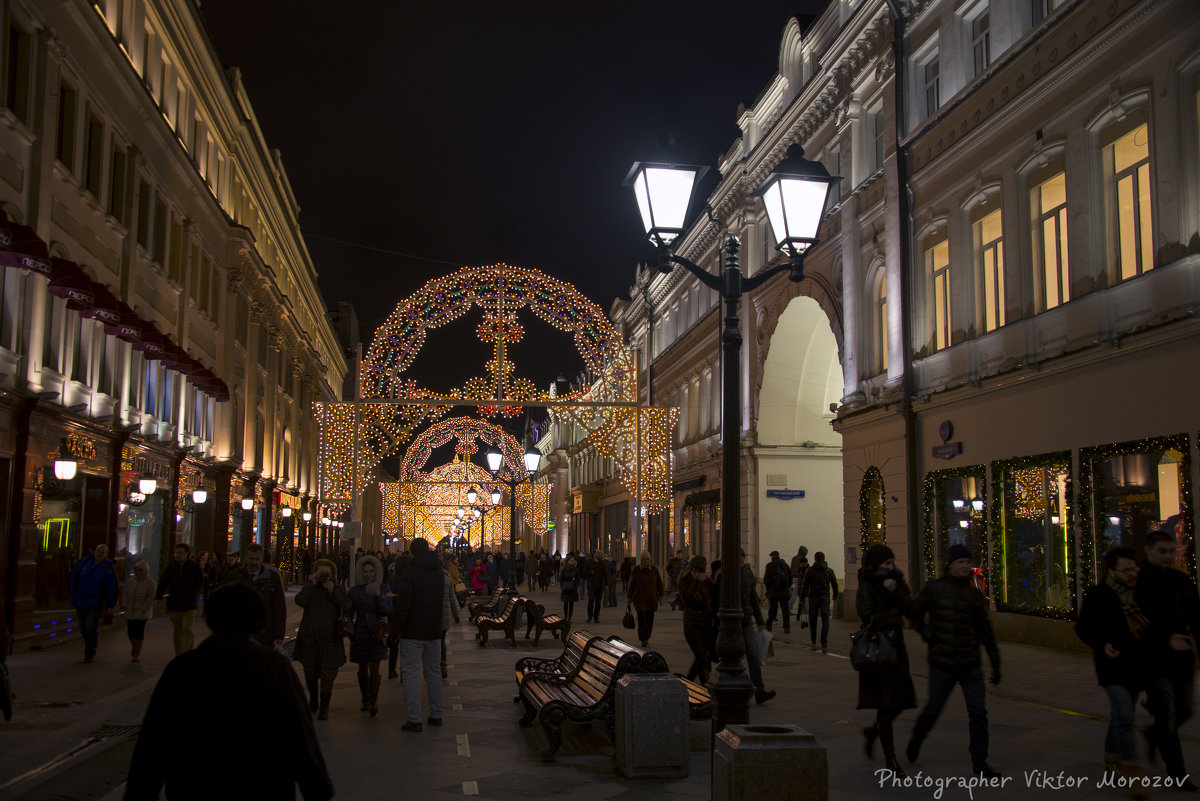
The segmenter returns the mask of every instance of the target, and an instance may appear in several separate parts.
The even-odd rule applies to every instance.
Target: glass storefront
[[[871,466],[865,473],[860,493],[861,539],[861,547],[864,552],[872,546],[886,544],[886,512],[884,483],[880,470]]]
[[[986,578],[989,559],[987,544],[987,506],[984,494],[985,468],[981,465],[927,473],[925,479],[925,522],[924,555],[926,580],[932,580],[944,574],[949,546],[962,545],[968,548],[975,567],[975,582],[986,595],[989,591]]]
[[[35,507],[34,518],[37,530],[36,571],[34,598],[34,610],[39,611],[70,610],[69,589],[69,578],[74,565],[83,555],[81,495],[78,490],[78,479],[62,483],[52,477],[52,467],[46,466],[35,475]]]
[[[1073,568],[1071,527],[1073,519],[1071,507],[1071,464],[1068,452],[1027,459],[993,462],[992,474],[998,505],[998,528],[994,547],[995,565],[993,576],[997,589],[996,600],[999,610],[1046,614],[1070,614],[1074,608],[1071,586]]]
[[[127,555],[124,572],[126,578],[132,575],[135,562],[142,560],[147,562],[152,576],[157,577],[165,567],[164,554],[167,527],[164,518],[167,506],[164,489],[144,497],[145,501],[140,504],[124,503],[118,519],[118,529],[124,531],[124,542],[119,542]]]

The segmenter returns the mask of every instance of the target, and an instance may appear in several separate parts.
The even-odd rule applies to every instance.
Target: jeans
[[[92,609],[77,609],[81,633],[85,647],[85,657],[89,658],[95,655],[98,643],[98,628],[101,612],[99,608]]]
[[[403,682],[408,722],[421,722],[422,708],[420,675],[424,673],[430,708],[430,718],[441,719],[443,710],[442,685],[439,640],[426,640],[400,639],[401,650]]]
[[[922,741],[932,728],[943,708],[955,683],[961,686],[968,713],[969,727],[969,750],[973,767],[985,763],[988,755],[989,741],[986,702],[986,692],[982,667],[978,665],[956,671],[949,671],[930,665],[928,699],[917,720],[912,735],[914,740]]]
[[[742,634],[745,644],[746,658],[748,673],[756,691],[760,692],[765,690],[762,672],[762,663],[764,656],[761,651],[761,640],[756,626],[753,622],[749,624],[743,624]]]
[[[183,611],[168,611],[172,626],[174,651],[176,655],[192,650],[194,646],[193,624],[196,614],[196,610],[187,610]]]
[[[1137,756],[1134,738],[1134,725],[1135,707],[1138,691],[1131,691],[1122,685],[1106,685],[1104,689],[1110,701],[1110,720],[1105,739],[1105,762],[1120,760],[1133,760]]]
[[[447,661],[447,657],[446,636],[449,630],[443,630],[440,642],[440,658],[443,663]]]
[[[769,598],[769,610],[767,620],[769,626],[775,621],[778,610],[782,619],[785,630],[790,629],[790,617],[787,605],[787,599],[783,598]]]
[[[1185,766],[1179,738],[1179,729],[1192,715],[1194,688],[1193,672],[1190,666],[1185,669],[1176,669],[1170,676],[1153,678],[1147,690],[1148,707],[1155,720],[1148,732],[1148,737],[1161,753],[1167,775],[1182,778],[1187,772]]]
[[[603,589],[588,589],[587,617],[597,622],[600,611],[603,597]]]
[[[693,655],[693,661],[686,676],[689,680],[695,678],[702,684],[708,682],[712,665],[709,660],[709,648],[712,637],[712,627],[707,625],[684,624],[683,629],[685,639]]]
[[[811,595],[808,600],[809,612],[809,624],[811,641],[814,646],[817,641],[817,620],[820,619],[821,623],[820,641],[822,647],[827,647],[830,621],[830,595]]]
[[[652,632],[655,613],[652,609],[648,611],[636,611],[637,624],[638,641],[645,642],[649,640]]]

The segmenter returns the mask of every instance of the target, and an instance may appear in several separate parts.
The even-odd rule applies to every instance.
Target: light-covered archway
[[[771,551],[778,550],[786,561],[803,545],[808,546],[810,562],[815,551],[823,551],[836,574],[844,576],[846,568],[842,544],[843,537],[841,436],[829,424],[836,416],[829,406],[839,402],[844,388],[837,341],[825,311],[813,297],[801,296],[791,299],[780,314],[769,341],[758,398],[755,453],[758,463],[759,552],[763,562]]]

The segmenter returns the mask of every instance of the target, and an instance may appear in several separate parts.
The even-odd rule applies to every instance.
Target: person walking
[[[828,653],[828,635],[829,631],[831,603],[838,598],[838,586],[835,574],[825,561],[825,554],[819,551],[814,554],[814,563],[805,571],[804,582],[801,588],[801,596],[807,599],[809,610],[810,641],[814,651],[817,645],[817,620],[821,620],[820,645],[822,653]]]
[[[603,558],[606,574],[606,581],[604,590],[602,607],[617,608],[616,591],[616,565],[611,555],[606,554]]]
[[[790,633],[790,615],[788,609],[788,601],[792,591],[792,576],[789,566],[780,557],[778,551],[772,551],[770,555],[771,561],[765,566],[763,579],[766,596],[770,602],[766,624],[767,630],[772,630],[777,611],[782,619],[784,633]]]
[[[607,569],[597,550],[585,564],[584,569],[585,573],[584,578],[588,594],[587,611],[587,622],[599,623],[599,615],[603,599],[604,590],[607,583],[608,574]]]
[[[131,662],[139,661],[144,642],[146,624],[152,618],[157,584],[150,576],[149,565],[143,560],[139,560],[134,566],[133,575],[126,581],[118,603],[118,609],[125,613],[127,628],[127,635],[131,645]]]
[[[709,657],[712,635],[714,580],[706,574],[706,558],[697,554],[690,561],[687,569],[678,579],[678,589],[683,609],[683,630],[685,639],[693,655],[693,661],[686,675],[689,680],[696,679],[702,684],[708,684],[711,668]]]
[[[538,581],[539,565],[539,560],[535,553],[531,551],[525,560],[524,573],[527,584],[527,591],[533,592]]]
[[[499,566],[494,555],[489,553],[486,558],[484,566],[486,571],[487,591],[489,595],[499,586]]]
[[[388,661],[387,676],[389,680],[399,678],[397,669],[400,647],[400,628],[397,616],[397,606],[393,603],[391,614],[389,618],[389,629],[386,642],[388,650]],[[386,576],[386,584],[395,591],[399,584],[400,575],[412,562],[411,558],[404,560],[397,558],[393,560],[393,571]]]
[[[802,596],[801,591],[805,574],[809,566],[809,562],[807,558],[808,549],[803,545],[798,548],[797,554],[791,560],[790,568],[793,578],[794,593],[796,606],[795,615],[797,621],[801,623],[801,629],[808,627],[806,603],[806,599]]]
[[[622,560],[619,572],[622,592],[628,593],[628,585],[635,562],[634,557],[627,557]]]
[[[472,592],[476,595],[481,595],[486,592],[490,594],[487,582],[487,571],[484,565],[482,556],[476,556],[474,562],[468,570],[469,579]]]
[[[1179,737],[1179,728],[1193,715],[1195,640],[1200,634],[1200,601],[1195,586],[1186,574],[1175,568],[1178,547],[1174,534],[1168,530],[1157,530],[1148,535],[1145,547],[1145,561],[1138,577],[1135,599],[1151,623],[1144,639],[1150,666],[1147,689],[1148,706],[1154,721],[1146,733],[1152,762],[1156,751],[1161,754],[1167,775],[1174,777],[1184,791],[1195,792],[1200,788],[1188,778]]]
[[[109,549],[105,543],[99,543],[89,555],[82,558],[73,567],[68,583],[70,602],[76,611],[84,644],[84,663],[93,663],[98,645],[98,629],[101,619],[109,616],[109,611],[115,606],[117,594],[117,582],[114,570],[114,560],[108,557]]]
[[[426,723],[441,727],[443,710],[442,677],[439,665],[445,608],[447,603],[447,578],[438,557],[431,551],[427,540],[419,537],[413,539],[409,549],[413,557],[412,564],[401,574],[395,597],[396,617],[401,629],[401,646],[403,678],[407,718],[401,729],[408,732],[420,732],[422,728],[421,676],[424,675],[430,710]]]
[[[458,572],[452,558],[448,556],[443,561],[443,571],[445,575],[446,595],[447,604],[443,607],[440,652],[440,670],[442,679],[448,679],[447,651],[446,638],[452,623],[456,624],[460,622],[459,612],[460,606],[458,602],[456,589]]]
[[[129,766],[124,801],[155,801],[163,793],[173,801],[206,801],[213,798],[294,799],[297,785],[305,801],[328,801],[335,793],[320,750],[311,716],[306,710],[301,685],[287,658],[275,651],[263,648],[250,638],[266,626],[266,613],[261,596],[246,584],[234,583],[217,588],[205,601],[204,618],[212,634],[195,649],[175,657],[166,667],[150,698]],[[215,677],[220,677],[221,694],[231,702],[229,710],[197,709],[197,688],[212,688]],[[214,769],[232,758],[241,760],[235,781],[229,770]]]
[[[382,566],[375,556],[362,556],[356,563],[355,585],[349,591],[349,599],[354,618],[354,622],[349,659],[358,665],[358,682],[362,700],[360,711],[368,711],[372,718],[378,714],[377,702],[381,681],[379,670],[380,662],[387,657],[386,635],[382,629],[391,612],[394,595],[387,583],[381,583]]]
[[[1134,549],[1119,546],[1104,554],[1105,579],[1086,591],[1075,628],[1078,637],[1092,649],[1098,682],[1103,688],[1110,703],[1110,719],[1104,742],[1105,770],[1124,775],[1141,775],[1140,766],[1136,766],[1136,750],[1134,734],[1134,718],[1138,695],[1146,688],[1150,668],[1146,656],[1146,637],[1151,623],[1139,606],[1135,596],[1139,573]]]
[[[860,670],[858,674],[858,709],[876,709],[876,718],[873,725],[863,730],[867,758],[872,759],[876,738],[882,749],[886,768],[902,779],[906,774],[896,757],[893,723],[902,711],[916,707],[915,693],[902,631],[905,617],[913,618],[913,597],[903,575],[895,566],[894,552],[887,545],[874,545],[867,551],[858,574],[859,588],[856,597],[856,610],[864,628],[884,635],[896,652],[896,663]]]
[[[577,560],[571,556],[560,569],[558,575],[560,590],[560,599],[563,604],[564,616],[567,621],[571,620],[574,604],[580,598],[579,588],[580,578]]]
[[[757,581],[753,569],[747,561],[744,549],[738,549],[741,560],[740,571],[740,600],[743,612],[742,631],[746,655],[747,671],[755,690],[755,702],[761,705],[777,696],[775,691],[766,689],[762,670],[766,655],[760,633],[765,629],[765,622],[762,615],[760,601],[756,589]],[[716,594],[716,603],[720,602],[719,590]]]
[[[987,599],[971,580],[973,566],[970,552],[966,546],[956,543],[948,548],[948,575],[927,583],[922,589],[914,605],[914,627],[928,644],[929,686],[927,701],[916,722],[906,749],[907,760],[916,763],[922,744],[938,718],[954,686],[961,686],[968,713],[969,745],[973,773],[989,779],[1002,775],[987,763],[989,739],[984,679],[979,649],[981,645],[987,651],[992,668],[991,683],[997,686],[1001,678],[999,653],[990,619]],[[819,563],[819,559],[810,570],[809,576]]]
[[[293,660],[301,663],[309,696],[309,711],[317,713],[318,720],[327,720],[333,685],[340,667],[347,662],[340,621],[349,609],[349,601],[346,591],[337,583],[336,565],[330,560],[318,560],[294,600],[303,611],[294,647]]]
[[[664,592],[663,580],[658,570],[653,566],[650,551],[643,551],[639,557],[639,565],[632,570],[627,596],[627,606],[632,606],[637,616],[637,636],[643,648],[647,647],[653,628],[655,613],[662,600]]]
[[[553,560],[544,550],[538,564],[538,573],[541,591],[545,591],[549,588],[555,569]]]
[[[281,575],[276,567],[266,562],[266,554],[262,546],[255,542],[247,546],[245,563],[231,569],[227,575],[226,580],[247,584],[256,590],[262,597],[267,614],[266,622],[263,629],[254,638],[265,647],[278,649],[282,646],[286,627],[286,615],[285,586]]]
[[[190,545],[182,542],[175,545],[173,562],[164,570],[157,587],[156,599],[167,598],[167,608],[172,627],[174,652],[176,656],[193,649],[194,643],[193,625],[204,580],[203,571],[198,563],[190,559]]]

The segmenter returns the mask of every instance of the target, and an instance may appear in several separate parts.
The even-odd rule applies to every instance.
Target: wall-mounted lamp
[[[142,476],[138,481],[138,492],[143,495],[148,496],[153,495],[157,490],[157,479],[152,475],[148,473]]]

